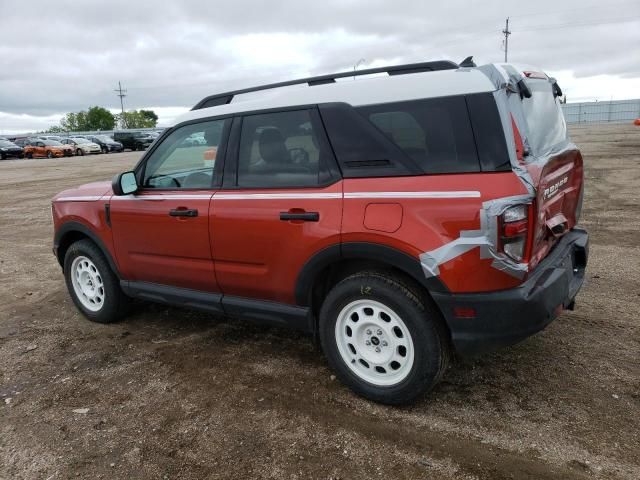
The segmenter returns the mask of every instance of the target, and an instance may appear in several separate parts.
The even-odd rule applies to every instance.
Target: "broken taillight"
[[[527,204],[522,204],[511,207],[504,211],[500,219],[500,238],[502,251],[508,256],[517,262],[521,262],[526,258],[527,248],[527,243],[529,235],[530,211],[531,206]]]

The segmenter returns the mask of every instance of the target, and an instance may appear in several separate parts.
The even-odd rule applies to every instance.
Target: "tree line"
[[[72,131],[82,131],[113,130],[118,126],[125,129],[138,128],[153,128],[157,126],[158,116],[154,111],[141,109],[129,111],[114,115],[104,107],[94,106],[86,110],[75,112],[69,112],[61,119],[60,124],[49,128],[46,132],[53,133],[58,133]]]

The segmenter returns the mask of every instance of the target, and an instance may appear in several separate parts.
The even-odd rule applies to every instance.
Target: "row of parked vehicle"
[[[8,158],[52,158],[116,152],[121,152],[126,149],[135,150],[145,150],[159,136],[159,132],[116,132],[111,136],[104,134],[70,136],[66,137],[55,135],[25,136],[19,137],[0,138],[0,158],[4,160]]]

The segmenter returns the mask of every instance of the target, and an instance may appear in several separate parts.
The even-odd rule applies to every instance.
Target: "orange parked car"
[[[24,146],[24,155],[28,158],[43,158],[45,157],[50,158],[68,156],[73,156],[74,152],[72,147],[53,140],[32,140]]]

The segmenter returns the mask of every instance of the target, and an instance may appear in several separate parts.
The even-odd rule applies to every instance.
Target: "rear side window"
[[[327,156],[331,155],[323,137],[322,127],[314,119],[311,110],[297,110],[244,116],[242,123],[238,161],[237,186],[247,188],[281,188],[317,186],[325,181],[324,175]]]
[[[397,146],[425,173],[441,173],[478,172],[480,168],[471,126],[464,97],[458,96],[359,107],[358,110],[390,140]]]

